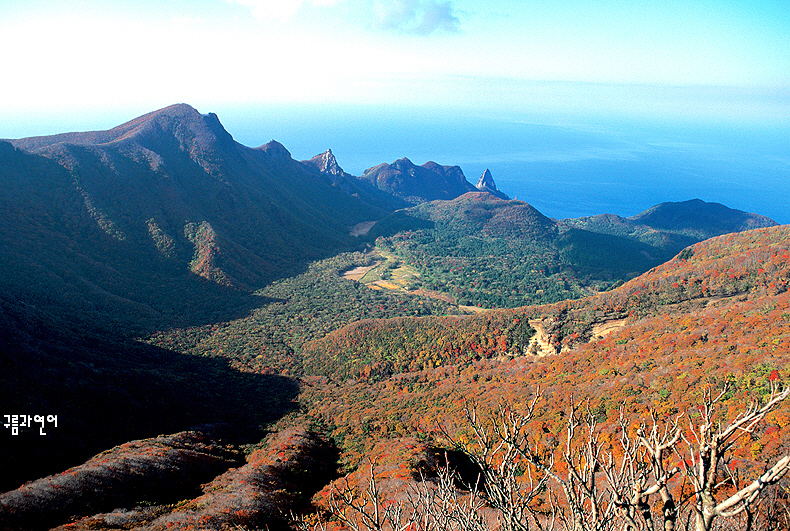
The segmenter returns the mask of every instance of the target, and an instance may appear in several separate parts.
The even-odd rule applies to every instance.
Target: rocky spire
[[[489,169],[486,169],[476,184],[476,188],[481,191],[487,192],[498,197],[502,199],[509,200],[510,198],[499,190],[496,186],[491,173]]]
[[[333,175],[342,175],[344,172],[337,162],[337,161],[330,148],[326,150],[326,151],[312,158],[311,161],[318,169],[322,173]]]

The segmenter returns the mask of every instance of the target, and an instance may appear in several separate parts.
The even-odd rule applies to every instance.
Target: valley
[[[23,428],[17,437],[4,428],[1,440],[0,529],[290,529],[328,518],[336,530],[344,528],[332,506],[344,486],[364,492],[368,475],[378,481],[383,502],[399,504],[422,485],[438,485],[442,462],[452,456],[459,475],[477,447],[467,413],[471,404],[483,419],[494,419],[502,407],[525,412],[537,393],[541,399],[524,428],[529,444],[554,464],[563,462],[563,440],[574,408],[584,406],[599,430],[601,446],[615,451],[621,435],[658,418],[668,430],[678,414],[692,422],[684,436],[690,439],[706,392],[725,390],[715,412],[731,418],[750,400],[770,396],[775,385],[790,378],[790,229],[764,217],[697,200],[661,204],[631,219],[608,215],[557,221],[499,192],[489,171],[483,189],[468,182],[460,167],[400,160],[372,168],[358,178],[343,172],[330,150],[307,161],[297,161],[276,141],[252,149],[235,142],[216,117],[176,104],[107,131],[0,141],[0,331],[0,403],[8,414],[58,414],[59,427],[45,438]],[[742,474],[718,491],[731,494],[788,453],[790,404],[780,403],[733,447],[725,466]],[[569,464],[557,467],[554,485],[529,503],[540,519],[565,508],[554,499]],[[789,514],[783,478],[759,512],[769,529],[786,529],[764,515]],[[519,489],[540,467],[520,456]],[[674,494],[689,488],[679,476],[662,480]],[[482,494],[483,513],[495,519],[491,494]],[[456,484],[466,494],[473,479]]]
[[[459,311],[469,313],[483,310],[474,306],[465,306],[456,304],[454,298],[447,294],[436,291],[430,291],[419,287],[421,284],[419,279],[420,275],[415,268],[402,263],[399,257],[376,246],[369,254],[374,263],[368,266],[361,266],[342,273],[344,278],[358,282],[371,289],[378,290],[389,290],[407,293],[419,297],[435,299],[457,307]]]

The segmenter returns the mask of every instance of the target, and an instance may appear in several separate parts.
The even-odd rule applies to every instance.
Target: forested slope
[[[596,326],[611,321],[647,316],[681,304],[705,305],[719,298],[754,293],[764,293],[767,297],[785,292],[789,277],[787,251],[790,228],[783,226],[721,236],[689,247],[672,260],[613,290],[582,299],[541,306],[532,306],[509,310],[496,310],[465,318],[424,317],[417,321],[399,319],[389,320],[371,320],[354,323],[304,346],[304,354],[307,364],[320,374],[340,375],[384,372],[388,374],[440,365],[463,363],[501,355],[518,356],[523,354],[535,326],[540,328],[547,344],[541,349],[541,353],[553,353],[581,344],[593,338]]]
[[[659,205],[635,221],[610,215],[564,220],[551,220],[525,202],[503,200],[486,193],[466,193],[450,201],[433,201],[393,213],[376,224],[371,231],[379,248],[394,254],[419,271],[420,279],[414,285],[450,295],[460,304],[492,308],[512,307],[562,301],[603,291],[630,279],[670,259],[687,246],[712,236],[750,228],[775,225],[773,221],[763,217],[726,208],[722,205],[697,201]],[[722,214],[717,222],[711,212]],[[694,221],[698,212],[703,220]]]
[[[441,446],[444,437],[440,428],[463,439],[469,435],[462,409],[471,403],[485,416],[504,403],[517,410],[526,406],[540,387],[543,397],[528,436],[534,443],[554,449],[560,442],[571,404],[588,404],[604,432],[614,435],[622,410],[633,423],[646,419],[649,411],[661,418],[694,411],[706,391],[730,385],[720,410],[725,415],[769,392],[769,380],[787,381],[790,356],[790,254],[790,229],[786,226],[718,237],[691,247],[679,257],[609,293],[553,305],[492,312],[448,324],[428,316],[405,326],[401,319],[355,325],[314,344],[312,352],[338,364],[330,379],[322,377],[305,378],[301,399],[310,417],[330,428],[342,447],[344,464],[355,469],[365,456],[383,452],[377,442],[411,436]],[[752,434],[736,455],[744,474],[754,476],[764,463],[774,462],[790,442],[790,408],[786,403],[767,419],[767,426]],[[436,359],[401,374],[357,371],[352,378],[344,379],[355,353],[366,350],[359,342],[369,341],[371,352],[379,352],[378,344],[406,330],[406,340],[398,339],[405,360],[429,351]],[[518,319],[542,320],[548,327],[552,344],[566,350],[543,357],[526,355],[507,341],[506,330]],[[482,332],[493,338],[484,354],[478,354],[473,346]],[[617,318],[617,325],[602,335],[593,335],[595,325]],[[459,347],[461,356],[454,356],[442,347],[449,342]],[[353,333],[352,342],[342,339]]]
[[[275,436],[263,455],[247,448],[247,464],[214,480],[199,497],[147,509],[137,508],[131,499],[125,509],[90,517],[68,528],[129,529],[186,529],[197,525],[207,529],[284,524],[270,509],[280,504],[304,503],[305,496],[317,491],[316,503],[324,508],[332,489],[342,488],[343,481],[323,488],[314,483],[309,493],[296,494],[294,485],[305,486],[302,473],[319,456],[337,455],[340,473],[351,473],[350,484],[365,485],[367,459],[375,459],[375,473],[386,496],[400,500],[422,475],[434,475],[444,452],[471,435],[464,409],[472,405],[484,418],[503,404],[516,410],[527,407],[539,387],[542,395],[527,433],[532,444],[547,451],[559,450],[571,405],[583,403],[596,418],[603,442],[615,440],[621,416],[636,424],[653,416],[666,420],[679,413],[692,414],[708,389],[730,388],[716,409],[723,415],[734,414],[749,400],[767,394],[770,382],[786,382],[790,348],[790,228],[785,226],[723,236],[694,245],[669,262],[612,291],[580,300],[452,318],[424,317],[368,320],[334,333],[305,347],[304,371],[325,374],[302,377],[298,409],[271,427],[304,426],[295,440],[292,430]],[[790,408],[785,404],[768,416],[763,426],[732,451],[743,478],[755,477],[787,448]],[[538,356],[524,350],[523,342],[533,337],[541,327],[554,354]],[[372,352],[366,366],[360,367],[356,359],[362,350]],[[331,482],[333,465],[326,464],[325,482]],[[291,453],[289,440],[305,450]],[[264,485],[275,485],[272,498]],[[340,341],[353,331],[353,341]]]

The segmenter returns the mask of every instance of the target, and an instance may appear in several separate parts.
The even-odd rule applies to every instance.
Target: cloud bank
[[[336,4],[340,0],[232,0],[236,3],[249,8],[256,19],[263,21],[270,21],[283,22],[295,17],[300,8],[304,5],[323,6],[331,6]]]
[[[428,35],[438,31],[457,33],[460,28],[460,20],[456,14],[453,1],[421,0],[362,0],[356,23],[364,24],[366,13],[374,17],[374,26],[378,29],[418,35]],[[283,23],[296,17],[300,9],[312,7],[327,7],[349,2],[352,0],[230,0],[235,3],[249,8],[252,14],[258,21]]]
[[[460,30],[460,19],[455,15],[454,6],[451,1],[439,2],[432,0],[379,0],[376,5],[376,10],[379,28],[394,30],[421,35],[427,35],[439,30],[454,33]]]

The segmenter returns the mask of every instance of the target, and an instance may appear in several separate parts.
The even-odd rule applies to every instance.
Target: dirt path
[[[357,267],[348,271],[344,272],[342,276],[345,278],[359,282],[369,271],[379,266],[383,262],[379,261],[369,266],[363,266]]]
[[[358,224],[352,227],[349,234],[355,237],[364,236],[368,234],[371,229],[377,222],[375,221],[367,221]]]
[[[543,321],[539,319],[529,320],[529,324],[535,331],[535,333],[530,340],[527,350],[530,354],[540,357],[556,354],[557,352],[554,346],[550,343],[548,335],[545,330]]]
[[[413,280],[419,277],[417,270],[401,263],[399,258],[389,253],[377,250],[370,253],[368,256],[382,258],[371,265],[356,267],[342,273],[343,277],[363,284],[373,290],[387,290],[398,291],[415,295],[441,300],[453,305],[457,305],[456,300],[450,295],[436,291],[421,289],[413,289],[409,287]],[[358,225],[352,230],[352,234],[359,233],[363,230],[369,230],[376,222],[366,222]],[[387,271],[387,278],[382,278],[381,271],[374,271],[378,268],[385,267],[395,261],[399,263],[394,270]],[[467,313],[479,313],[487,310],[472,306],[457,306]]]
[[[611,333],[624,327],[627,319],[618,319],[614,320],[607,321],[593,325],[592,332],[592,338],[595,338],[599,336],[602,337]]]

